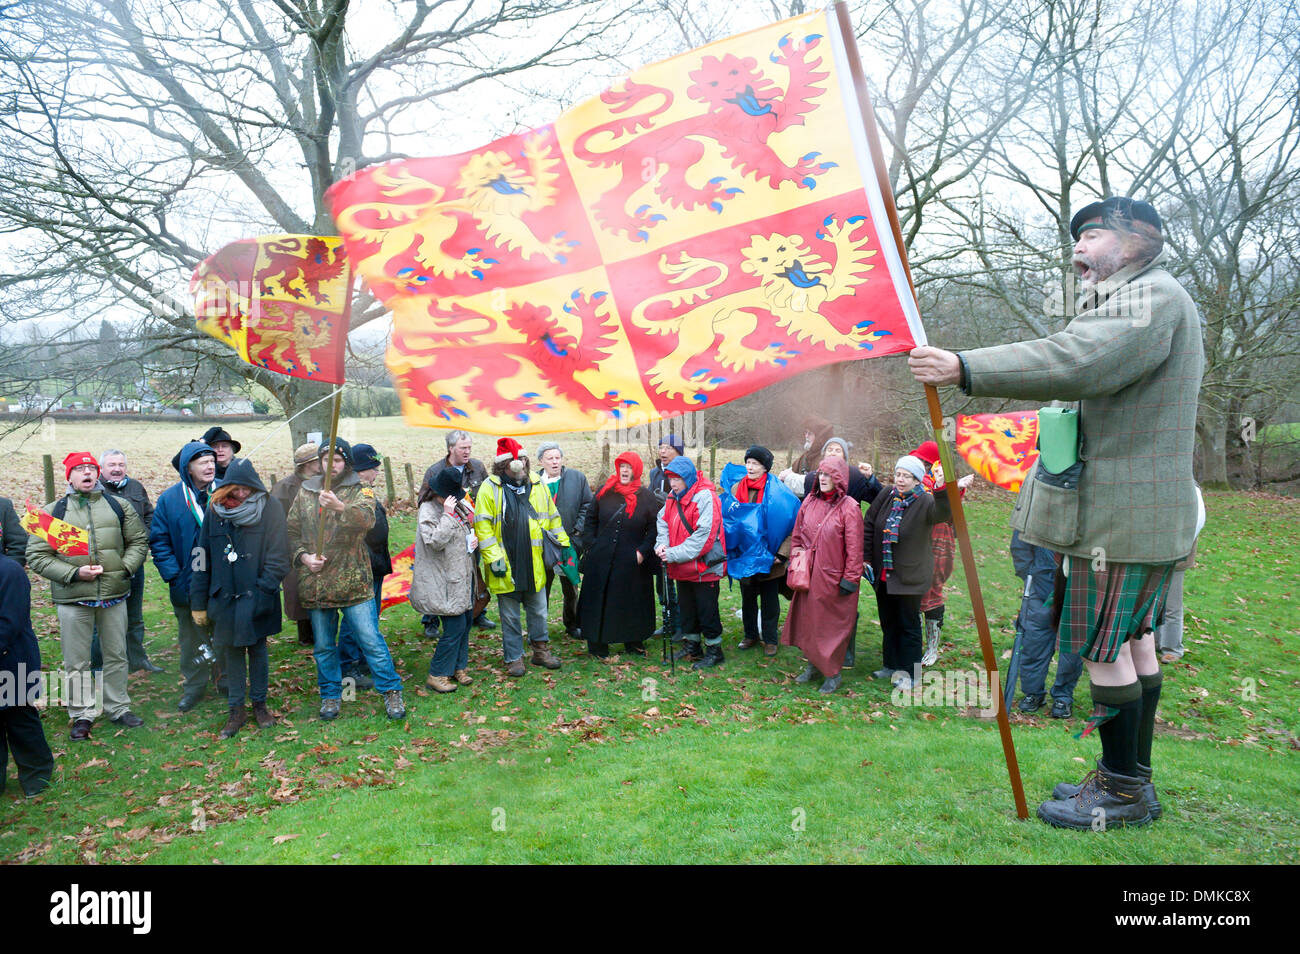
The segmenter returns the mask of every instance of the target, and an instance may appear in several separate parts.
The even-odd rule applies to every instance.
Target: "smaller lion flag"
[[[1037,458],[1038,410],[975,415],[957,415],[957,451],[980,476],[1005,489],[1017,493]]]
[[[386,610],[393,606],[409,601],[410,592],[413,576],[414,544],[392,558],[393,571],[384,578],[381,587],[381,611]]]
[[[200,263],[192,276],[190,290],[194,296],[197,328],[234,349],[245,362],[285,375],[336,384],[344,383],[344,353],[349,326],[352,273],[340,238],[332,236],[269,235],[233,242]]]
[[[89,538],[87,532],[36,507],[30,499],[26,503],[26,511],[21,520],[22,527],[28,534],[44,540],[57,552],[65,556],[89,556]]]

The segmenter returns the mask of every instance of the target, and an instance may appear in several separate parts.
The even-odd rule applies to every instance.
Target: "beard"
[[[1090,288],[1114,275],[1125,264],[1121,250],[1117,248],[1112,250],[1086,255],[1074,255],[1073,264],[1080,279],[1082,288],[1086,289]]]

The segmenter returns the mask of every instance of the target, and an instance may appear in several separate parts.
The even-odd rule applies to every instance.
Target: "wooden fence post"
[[[394,479],[391,460],[387,455],[383,459],[384,470],[386,482],[386,504],[390,506],[395,498]]]
[[[43,466],[44,484],[47,505],[55,499],[55,491],[53,462],[51,455],[45,454],[43,457]]]

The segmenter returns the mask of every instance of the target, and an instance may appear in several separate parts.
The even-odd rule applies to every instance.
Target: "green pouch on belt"
[[[1044,407],[1038,411],[1038,448],[1040,452],[1040,463],[1047,472],[1059,475],[1078,461],[1078,410],[1071,408]]]

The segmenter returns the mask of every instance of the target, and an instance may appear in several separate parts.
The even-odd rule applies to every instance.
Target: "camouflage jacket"
[[[349,471],[331,489],[345,505],[344,512],[320,511],[319,500],[323,478],[318,475],[304,481],[290,509],[287,521],[293,567],[298,576],[298,601],[304,609],[342,608],[374,599],[374,581],[365,536],[375,521],[375,502],[372,489],[363,486],[356,474]],[[302,555],[315,552],[318,522],[324,520],[323,554],[326,558],[324,569],[314,574],[301,563]]]

